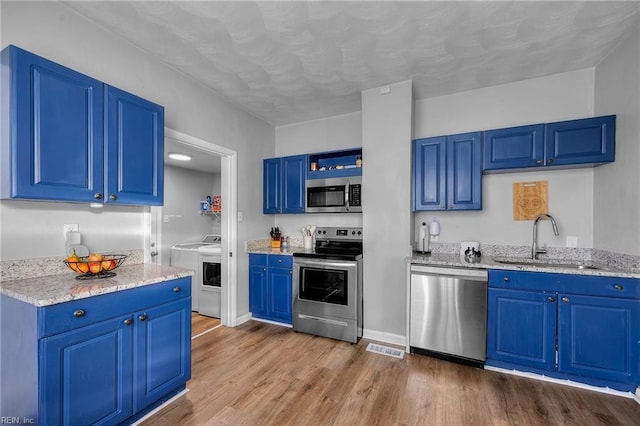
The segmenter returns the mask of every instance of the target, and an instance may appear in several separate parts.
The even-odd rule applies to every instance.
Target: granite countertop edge
[[[314,250],[306,249],[301,246],[290,246],[286,248],[273,248],[269,246],[259,246],[257,247],[252,247],[245,249],[246,253],[260,254],[283,255],[288,255],[290,256],[296,253],[312,252]]]
[[[114,277],[89,280],[76,280],[76,274],[72,272],[55,275],[7,281],[0,283],[0,294],[5,295],[38,307],[43,307],[130,289],[160,283],[166,281],[192,276],[195,272],[188,269],[147,264],[137,264],[119,267]]]
[[[492,269],[554,273],[580,275],[596,276],[640,279],[640,272],[631,271],[623,269],[610,268],[605,266],[595,265],[600,269],[585,269],[554,267],[548,267],[532,265],[513,265],[498,263],[490,257],[481,257],[478,262],[467,262],[463,256],[446,254],[435,254],[429,255],[415,254],[405,259],[407,263],[414,265],[435,266],[442,266],[477,269]]]

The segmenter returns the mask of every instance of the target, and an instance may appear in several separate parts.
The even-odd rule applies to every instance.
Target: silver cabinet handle
[[[124,320],[124,324],[127,325],[131,325],[133,324],[133,320],[130,318],[128,318]]]
[[[568,303],[570,301],[568,297],[562,297],[562,301],[565,303]]]
[[[542,160],[537,160],[536,163],[537,164],[539,165],[542,164]]]
[[[555,302],[556,299],[554,297],[550,296],[546,299],[550,302]]]
[[[109,198],[111,201],[115,201],[117,198],[118,197],[114,194],[111,194],[109,197]]]
[[[84,310],[80,309],[75,311],[74,310],[73,315],[74,317],[79,318],[85,316],[86,312]]]
[[[173,290],[173,292],[177,293],[181,292],[181,287],[174,287]]]
[[[624,288],[623,286],[619,284],[615,284],[614,286],[614,290],[615,289],[619,291],[623,290]]]
[[[510,278],[505,276],[504,278],[503,276],[503,281],[506,283],[510,282]]]
[[[553,164],[554,160],[555,159],[551,158],[547,160],[547,164]]]
[[[94,196],[95,199],[99,200],[103,198],[103,195],[100,193],[95,193]]]
[[[148,317],[146,313],[142,313],[144,314],[139,315],[138,319],[141,321],[143,321],[147,320]]]

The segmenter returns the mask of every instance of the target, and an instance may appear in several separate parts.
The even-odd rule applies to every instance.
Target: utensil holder
[[[279,239],[277,240],[272,240],[271,243],[271,247],[274,248],[280,248],[281,246],[281,240]]]
[[[311,236],[303,236],[304,248],[307,249],[312,249],[313,247],[313,237]]]

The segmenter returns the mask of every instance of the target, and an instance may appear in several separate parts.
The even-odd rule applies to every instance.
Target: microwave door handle
[[[349,205],[349,193],[350,187],[347,183],[347,185],[345,185],[345,205],[346,211],[348,211],[350,210]]]

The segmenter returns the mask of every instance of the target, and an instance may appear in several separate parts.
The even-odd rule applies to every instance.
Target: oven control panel
[[[316,239],[339,240],[362,240],[362,228],[352,228],[330,227],[326,227],[324,228],[317,228],[316,233]]]

